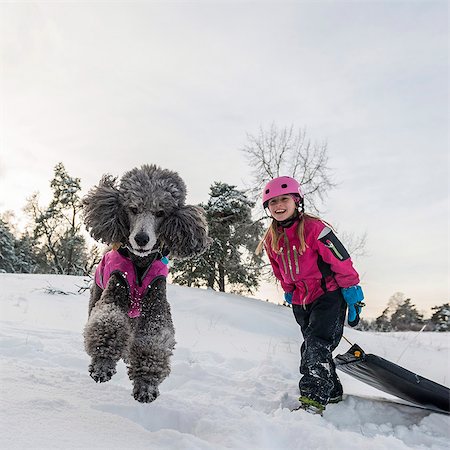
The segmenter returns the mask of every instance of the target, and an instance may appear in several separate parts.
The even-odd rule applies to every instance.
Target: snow
[[[131,397],[131,385],[122,362],[118,364],[118,372],[109,383],[97,384],[88,376],[89,357],[84,353],[82,331],[87,317],[88,293],[76,294],[84,278],[68,276],[0,274],[0,375],[1,379],[0,432],[2,449],[228,449],[407,449],[449,449],[450,417],[424,410],[373,400],[394,398],[341,373],[340,377],[346,393],[354,395],[337,405],[329,405],[322,418],[302,411],[290,412],[298,394],[300,332],[289,308],[239,296],[169,285],[168,290],[176,331],[177,346],[172,359],[172,373],[160,386],[161,396],[152,404],[140,404]],[[379,333],[361,332],[346,328],[345,336],[369,352],[386,358],[439,383],[449,386],[449,333]],[[50,294],[45,290],[50,286],[73,294]],[[345,352],[350,345],[343,340],[336,352]]]

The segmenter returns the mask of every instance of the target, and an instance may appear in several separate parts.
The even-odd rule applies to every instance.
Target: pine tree
[[[51,181],[50,185],[53,192],[53,197],[48,207],[44,209],[40,208],[37,194],[33,195],[28,202],[27,210],[34,223],[34,238],[39,244],[37,255],[38,263],[42,272],[51,272],[61,274],[69,274],[80,275],[85,273],[84,269],[86,265],[87,255],[85,239],[80,233],[81,223],[78,218],[81,208],[80,189],[80,179],[69,176],[63,164],[59,162],[54,169],[54,177]]]
[[[361,331],[376,331],[376,327],[375,320],[371,319],[360,318],[360,322],[356,325],[355,329]]]
[[[175,274],[173,281],[180,284],[199,287],[204,286],[223,292],[227,290],[234,292],[253,292],[258,286],[262,263],[262,259],[254,254],[257,243],[262,232],[262,228],[259,222],[254,222],[251,217],[251,209],[255,204],[246,197],[244,192],[237,190],[235,186],[219,182],[215,182],[210,189],[210,197],[206,205],[201,205],[205,211],[209,229],[209,236],[214,240],[206,252],[200,256],[189,260],[175,262],[172,270]]]
[[[394,331],[405,331],[410,330],[415,331],[420,330],[424,323],[423,319],[423,315],[418,312],[415,306],[411,303],[411,299],[407,298],[403,303],[401,303],[393,313],[391,317],[391,326]]]
[[[0,217],[0,271],[15,273],[31,273],[35,272],[37,266],[34,251],[33,241],[31,240],[29,235],[25,233],[18,237],[17,234],[19,234],[11,221],[13,218],[13,213],[7,212]]]
[[[387,332],[392,330],[391,318],[393,314],[397,309],[406,299],[406,295],[401,292],[396,292],[390,297],[388,301],[388,306],[384,310],[380,316],[376,318],[374,323],[374,327],[376,331]]]
[[[15,268],[16,264],[15,243],[15,239],[8,226],[7,222],[0,218],[0,272],[7,272],[12,273],[16,272]]]
[[[436,306],[431,308],[434,312],[431,317],[430,321],[435,331],[444,332],[450,331],[450,303],[446,303],[440,306]]]
[[[27,233],[23,233],[15,242],[16,266],[17,271],[21,273],[34,273],[38,270],[38,265],[36,261],[35,246],[35,242],[33,238]]]
[[[388,306],[387,308],[385,308],[381,315],[375,319],[375,327],[376,331],[387,332],[392,330],[392,328],[390,318],[390,311]]]

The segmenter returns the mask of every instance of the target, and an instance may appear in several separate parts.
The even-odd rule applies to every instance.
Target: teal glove
[[[293,293],[291,292],[285,292],[284,294],[284,298],[287,304],[292,305],[292,299]]]
[[[348,306],[348,324],[352,327],[356,326],[359,323],[361,310],[365,304],[363,303],[364,297],[361,287],[359,285],[346,288],[342,288],[341,291],[346,302]]]

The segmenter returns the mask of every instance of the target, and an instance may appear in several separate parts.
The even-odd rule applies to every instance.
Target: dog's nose
[[[144,232],[138,232],[134,238],[136,242],[139,246],[144,247],[149,241],[149,236]]]

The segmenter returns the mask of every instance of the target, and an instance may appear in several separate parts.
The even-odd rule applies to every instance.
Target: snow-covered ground
[[[66,276],[0,274],[0,359],[1,363],[0,448],[5,449],[209,449],[390,449],[420,448],[427,449],[449,449],[450,417],[424,410],[375,401],[370,398],[393,398],[344,374],[340,374],[346,393],[355,394],[339,404],[328,406],[323,417],[311,415],[303,411],[289,412],[297,396],[300,332],[289,308],[242,297],[170,285],[168,290],[176,331],[177,345],[172,361],[172,374],[161,384],[161,396],[152,404],[140,404],[131,397],[131,386],[123,362],[119,363],[118,372],[109,383],[97,384],[88,376],[89,359],[83,348],[82,330],[87,317],[88,293],[76,294],[78,287],[84,284],[82,278]],[[346,328],[345,336],[365,349],[444,385],[449,386],[449,333],[393,333],[383,334],[360,332]],[[75,293],[69,295],[45,293],[47,287]],[[345,352],[350,346],[343,340],[337,352]]]

